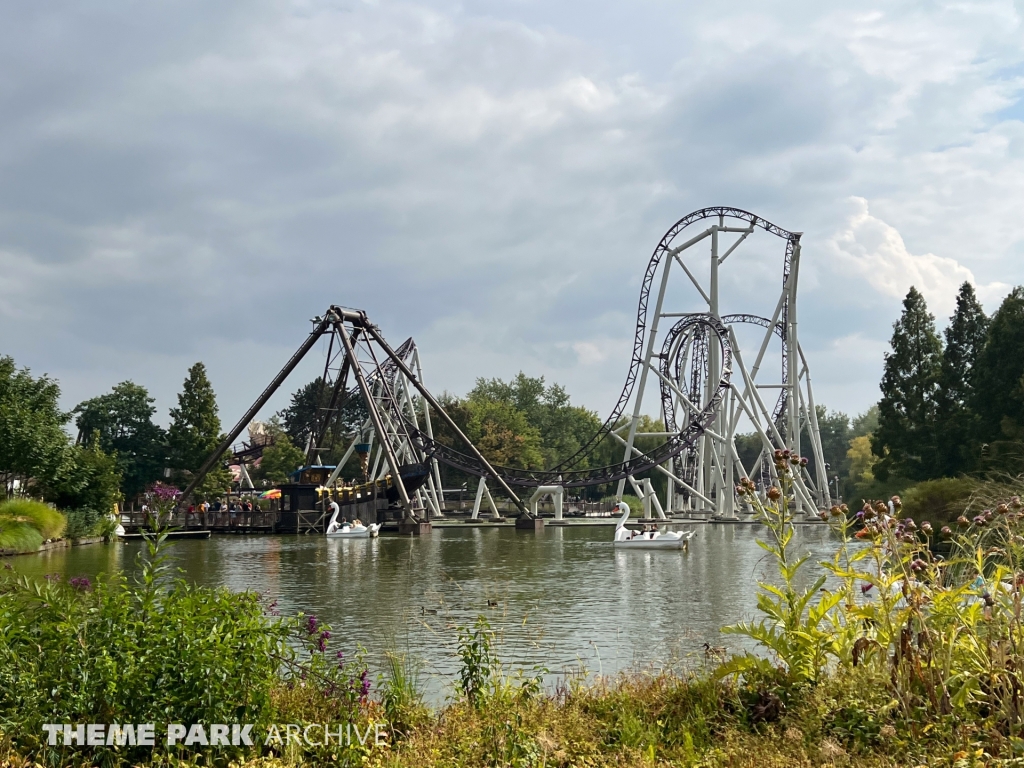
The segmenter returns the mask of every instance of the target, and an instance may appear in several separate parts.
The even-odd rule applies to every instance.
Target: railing
[[[278,521],[279,511],[238,511],[222,510],[220,511],[196,512],[182,511],[175,513],[161,515],[159,521],[161,526],[174,528],[199,530],[208,529],[226,530],[241,529],[273,529]],[[132,511],[121,513],[121,522],[126,529],[153,528],[157,522],[155,514],[151,512]]]

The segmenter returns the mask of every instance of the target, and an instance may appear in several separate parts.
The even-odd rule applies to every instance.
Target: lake
[[[699,525],[688,551],[621,551],[611,547],[611,526],[577,525],[549,526],[539,535],[504,527],[438,527],[424,537],[383,536],[374,540],[329,540],[322,536],[232,535],[176,542],[171,549],[174,561],[187,578],[199,584],[260,591],[284,613],[311,612],[333,627],[332,645],[349,653],[359,644],[366,648],[373,667],[387,648],[407,652],[420,661],[431,700],[443,697],[459,667],[455,654],[457,627],[470,625],[483,614],[498,633],[502,660],[529,669],[545,667],[548,679],[581,668],[605,675],[640,666],[674,667],[704,663],[703,643],[740,650],[740,638],[720,635],[719,627],[755,617],[756,581],[773,575],[773,563],[755,541],[764,530],[753,524]],[[141,543],[83,546],[6,559],[18,572],[38,576],[55,573],[68,577],[118,571],[134,573]],[[828,558],[838,545],[826,526],[796,526],[793,548],[813,554],[812,561]]]

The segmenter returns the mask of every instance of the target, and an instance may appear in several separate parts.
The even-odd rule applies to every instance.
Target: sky
[[[942,327],[962,281],[973,281],[988,311],[1024,276],[1024,5],[1020,2],[661,2],[597,3],[514,0],[487,2],[113,2],[5,3],[0,10],[0,354],[60,380],[66,409],[128,378],[150,389],[164,424],[190,364],[205,361],[227,426],[239,417],[309,332],[309,319],[333,303],[364,309],[394,344],[415,337],[431,390],[465,393],[478,377],[543,376],[566,387],[574,401],[604,414],[616,400],[628,368],[640,282],[652,251],[670,225],[691,211],[716,204],[743,208],[803,236],[799,297],[800,335],[819,403],[854,414],[875,403],[886,344],[908,287],[919,287]],[[729,266],[727,311],[770,313],[781,275],[781,246],[769,237]],[[289,391],[314,377],[323,360],[315,353],[285,386]],[[286,405],[284,390],[267,411]]]

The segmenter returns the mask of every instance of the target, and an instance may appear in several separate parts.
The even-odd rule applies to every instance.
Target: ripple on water
[[[615,550],[610,544],[611,527],[550,527],[541,534],[521,533],[509,528],[436,528],[429,536],[364,540],[328,540],[321,536],[227,536],[176,542],[172,548],[175,562],[195,583],[256,590],[277,601],[280,612],[312,612],[334,626],[333,641],[346,650],[362,644],[374,660],[389,646],[408,651],[423,661],[433,699],[443,694],[442,682],[456,673],[456,628],[484,615],[498,633],[502,659],[529,669],[542,666],[553,675],[581,667],[606,674],[641,664],[700,663],[703,642],[739,648],[739,640],[718,634],[721,626],[754,617],[756,581],[770,575],[771,564],[755,541],[755,525],[700,525],[688,552]],[[132,574],[141,544],[76,547],[10,559],[17,572],[38,576],[52,572],[72,576],[120,570]],[[825,527],[797,527],[794,546],[813,555],[812,560],[828,557],[836,546]]]

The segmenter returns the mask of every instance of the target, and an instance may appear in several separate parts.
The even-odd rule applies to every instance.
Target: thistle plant
[[[794,500],[793,474],[797,467],[806,466],[807,460],[784,450],[777,450],[773,456],[779,485],[768,488],[763,499],[757,494],[753,482],[747,478],[742,479],[736,490],[739,495],[751,504],[759,521],[764,525],[769,540],[757,542],[775,561],[779,577],[779,585],[762,581],[757,599],[758,610],[766,617],[758,622],[747,622],[723,628],[722,632],[747,636],[770,651],[772,659],[768,660],[750,653],[734,657],[719,668],[718,675],[748,674],[757,670],[767,673],[774,671],[773,662],[778,663],[790,682],[801,684],[818,682],[825,670],[827,658],[836,653],[836,640],[827,620],[829,612],[842,600],[842,593],[825,593],[815,601],[827,578],[823,573],[806,589],[797,588],[798,574],[808,561],[808,555],[793,557],[791,550],[793,534],[791,504]]]

